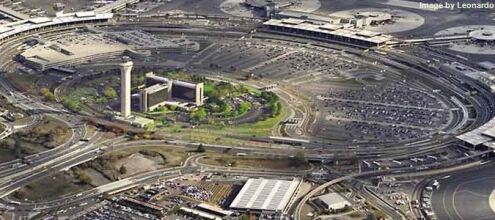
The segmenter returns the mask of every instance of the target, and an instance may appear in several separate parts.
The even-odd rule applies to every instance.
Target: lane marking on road
[[[455,213],[460,219],[465,220],[465,218],[461,215],[457,209],[455,200],[457,192],[458,193],[463,191],[467,191],[465,190],[463,190],[459,191],[459,188],[467,184],[473,183],[482,180],[491,179],[495,179],[495,177],[481,177],[469,181],[463,182],[457,186],[454,190],[452,194],[451,203],[452,203],[452,207]],[[489,207],[493,210],[491,206]]]
[[[489,196],[489,205],[492,211],[495,213],[495,189],[494,189]]]

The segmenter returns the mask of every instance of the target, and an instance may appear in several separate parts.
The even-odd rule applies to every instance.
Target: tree
[[[273,103],[279,100],[278,96],[276,94],[270,91],[266,92],[268,91],[263,91],[260,96],[268,103]]]
[[[146,78],[142,75],[141,75],[139,76],[138,76],[136,80],[137,80],[137,84],[141,85],[142,84],[144,83],[145,79]]]
[[[203,144],[200,143],[197,148],[196,152],[200,153],[204,153],[206,151],[203,145]]]
[[[159,109],[159,112],[166,113],[168,112],[169,108],[166,106],[161,106],[156,109]]]
[[[151,136],[149,132],[145,132],[143,135],[143,139],[148,139],[146,140],[151,139]]]
[[[80,109],[80,102],[78,100],[74,99],[68,99],[64,100],[64,105],[71,110],[75,111],[79,111]]]
[[[249,220],[250,219],[249,215],[245,214],[243,214],[238,218],[241,220]]]
[[[47,88],[41,88],[40,91],[41,95],[45,97],[46,100],[51,101],[52,101],[52,102],[56,100],[56,98],[54,94]]]
[[[126,174],[127,172],[127,168],[123,165],[122,165],[119,170],[120,173],[122,174]]]
[[[117,93],[115,89],[112,87],[106,87],[104,91],[104,95],[108,98],[111,99],[113,99],[117,97]]]
[[[220,110],[224,116],[224,117],[228,117],[226,116],[230,115],[230,113],[232,109],[232,107],[225,102],[223,101],[219,101],[218,103]]]
[[[178,106],[176,105],[170,105],[169,108],[171,111],[176,111]]]
[[[175,206],[171,209],[170,209],[168,213],[171,214],[176,214],[180,212],[180,206],[176,205],[178,206]]]
[[[270,107],[271,117],[274,117],[278,115],[279,113],[279,105],[278,107],[277,103],[273,102],[272,104],[271,102],[269,109]]]
[[[201,107],[199,108],[197,108],[199,109],[195,111],[190,114],[190,119],[198,122],[204,120],[206,118],[207,114],[207,112],[205,108]]]
[[[79,171],[78,174],[78,179],[82,182],[89,185],[92,185],[92,179],[88,174],[83,171]]]
[[[134,140],[135,141],[140,139],[140,137],[139,136],[135,134],[135,135],[132,136],[132,140]]]
[[[245,113],[251,109],[251,103],[250,103],[246,101],[244,102],[242,102],[239,106],[238,114],[241,115]]]
[[[96,101],[98,103],[104,105],[108,103],[108,99],[106,97],[102,96],[100,97],[98,97]]]

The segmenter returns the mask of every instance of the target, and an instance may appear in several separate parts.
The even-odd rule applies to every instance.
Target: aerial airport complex
[[[328,219],[452,220],[463,219],[495,219],[495,11],[475,0],[441,2],[433,0],[155,0],[0,0],[0,219],[170,219],[174,220],[221,219],[293,219],[297,220]],[[437,7],[440,2],[453,7]]]

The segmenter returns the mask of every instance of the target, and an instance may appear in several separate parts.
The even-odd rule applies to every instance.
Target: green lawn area
[[[211,83],[205,83],[204,86],[204,94],[211,94],[214,90],[214,85]]]
[[[86,99],[91,100],[95,100],[97,97],[95,88],[85,87],[80,87],[73,90],[72,90],[66,98],[72,99],[80,101],[83,97]]]
[[[229,130],[240,134],[251,135],[264,136],[268,136],[272,134],[271,132],[276,128],[281,121],[289,116],[289,112],[287,106],[283,105],[283,107],[279,115],[274,117],[269,117],[265,120],[256,122],[257,123],[244,124],[236,126],[229,127]]]
[[[255,136],[258,137],[268,136],[272,135],[272,131],[277,128],[279,122],[288,117],[289,113],[288,109],[284,106],[280,114],[274,117],[269,117],[262,121],[234,126],[232,125],[227,125],[224,127],[218,127],[218,125],[202,125],[196,128],[183,128],[178,124],[167,127],[157,129],[173,138],[182,138],[186,140],[194,141],[204,143],[210,143],[232,145],[240,145],[239,139],[229,137],[229,135],[233,135],[251,137]]]

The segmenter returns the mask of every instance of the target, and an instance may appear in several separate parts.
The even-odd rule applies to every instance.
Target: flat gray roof
[[[342,196],[339,194],[335,192],[331,192],[333,193],[328,193],[317,197],[317,199],[318,199],[324,203],[330,206],[334,204],[346,202],[350,204],[347,199],[346,199]]]
[[[280,211],[284,210],[297,189],[299,184],[299,180],[295,179],[291,181],[284,180],[262,179],[249,179],[245,184],[230,206],[229,208],[271,211]]]
[[[74,22],[90,21],[104,19],[111,19],[114,15],[111,13],[96,14],[89,16],[90,12],[85,12],[83,17],[77,16],[77,13],[58,14],[56,17],[50,18],[46,17],[42,17],[26,20],[19,21],[0,25],[0,40],[11,36],[38,28],[64,24]]]
[[[482,144],[493,140],[495,136],[495,118],[492,118],[492,119],[483,125],[473,130],[457,136],[457,138],[474,146]]]
[[[116,0],[116,1],[109,3],[101,7],[95,9],[96,12],[101,13],[106,13],[110,12],[115,9],[116,10],[123,8],[128,4],[132,4],[137,3],[141,0]]]
[[[26,20],[30,18],[30,16],[26,14],[16,11],[8,7],[6,7],[2,5],[0,5],[0,12],[7,14],[7,15],[15,18],[19,20]]]
[[[286,19],[272,19],[265,22],[264,25],[271,26],[290,28],[326,34],[340,36],[354,39],[369,42],[378,44],[385,43],[393,38],[391,36],[364,30],[359,30],[351,28],[340,28],[340,26],[334,25],[329,24],[331,23],[321,24],[313,23],[302,19],[292,18],[288,18]]]

